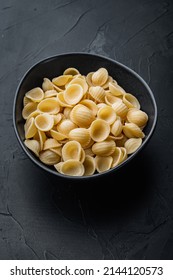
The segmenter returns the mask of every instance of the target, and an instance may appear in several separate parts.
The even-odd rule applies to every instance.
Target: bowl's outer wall
[[[156,105],[153,98],[151,91],[145,82],[133,71],[119,63],[110,59],[105,58],[100,56],[87,54],[66,54],[50,58],[38,63],[29,70],[22,80],[17,91],[16,96],[14,114],[14,122],[16,126],[16,131],[18,135],[19,140],[24,140],[24,121],[22,117],[23,102],[23,98],[26,92],[31,89],[35,87],[40,86],[41,87],[44,77],[51,79],[62,74],[65,69],[69,67],[74,67],[78,69],[80,73],[85,75],[90,72],[98,70],[101,67],[105,67],[108,71],[109,75],[113,77],[127,92],[132,94],[136,96],[139,101],[141,105],[141,109],[148,114],[149,118],[146,128],[145,127],[144,131],[146,135],[143,145],[146,142],[151,130],[156,122]],[[35,160],[39,163],[39,165],[43,166],[39,160]]]

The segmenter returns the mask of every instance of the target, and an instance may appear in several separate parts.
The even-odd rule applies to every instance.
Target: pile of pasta
[[[87,176],[104,172],[117,166],[124,161],[140,147],[145,136],[143,130],[148,121],[148,117],[147,113],[141,110],[139,100],[132,94],[126,92],[108,72],[106,68],[102,67],[94,72],[90,72],[86,75],[81,74],[76,68],[71,67],[66,69],[61,75],[51,79],[43,78],[42,87],[36,87],[26,92],[23,101],[23,106],[22,115],[25,121],[24,127],[25,135],[24,144],[46,165],[53,166],[59,173],[72,176]]]

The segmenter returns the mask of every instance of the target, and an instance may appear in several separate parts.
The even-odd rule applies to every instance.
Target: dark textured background
[[[80,1],[60,0],[38,1],[29,0],[0,0],[0,112],[1,116],[0,127],[0,176],[0,259],[173,259],[173,136],[173,5],[173,1],[121,0]],[[150,142],[143,152],[125,168],[116,175],[111,182],[106,182],[104,187],[92,183],[81,185],[68,184],[38,169],[25,155],[19,145],[13,130],[12,117],[12,109],[15,92],[18,84],[25,71],[35,63],[49,56],[72,51],[81,51],[104,55],[123,63],[130,67],[142,76],[151,88],[155,96],[158,108],[158,120],[156,129]]]

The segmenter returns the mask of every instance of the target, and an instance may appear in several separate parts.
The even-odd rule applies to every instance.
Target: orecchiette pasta
[[[71,176],[89,176],[97,173],[101,173],[118,166],[124,161],[140,147],[145,137],[144,129],[148,121],[148,116],[146,112],[141,109],[141,105],[136,96],[131,93],[125,91],[123,87],[117,83],[116,78],[110,76],[107,69],[102,67],[85,75],[81,74],[79,70],[73,67],[69,67],[63,71],[61,75],[51,78],[43,77],[42,85],[31,89],[25,93],[23,100],[23,106],[22,115],[25,122],[24,127],[25,137],[24,142],[26,146],[43,164],[51,166],[58,172],[64,175]]]

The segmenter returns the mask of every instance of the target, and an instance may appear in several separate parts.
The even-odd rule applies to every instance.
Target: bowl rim
[[[15,92],[13,104],[13,125],[16,136],[20,145],[25,153],[30,159],[33,162],[39,167],[44,170],[63,179],[72,180],[82,180],[100,178],[106,175],[112,174],[121,168],[134,158],[146,145],[153,134],[156,127],[158,117],[158,113],[156,101],[153,93],[150,87],[144,79],[135,71],[129,67],[122,63],[112,58],[102,55],[93,53],[83,52],[66,52],[44,58],[38,61],[28,68],[28,69],[21,78]],[[45,63],[63,56],[73,56],[75,55],[81,55],[100,58],[111,62],[112,63],[116,64],[122,68],[129,72],[139,80],[146,88],[149,93],[151,99],[153,104],[154,110],[154,116],[152,126],[147,136],[143,141],[140,147],[124,161],[117,166],[101,173],[95,173],[92,175],[78,176],[74,176],[62,174],[55,170],[51,169],[42,163],[39,159],[35,158],[24,144],[20,136],[17,128],[16,119],[16,107],[18,94],[24,80],[31,71],[41,63]]]

